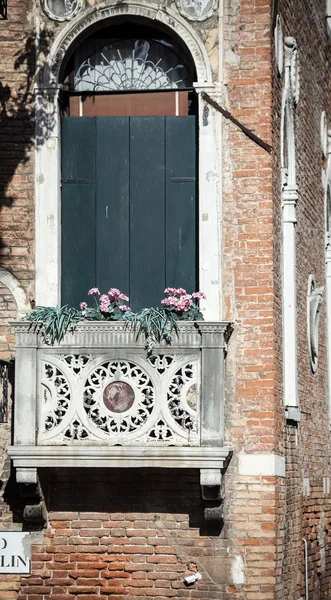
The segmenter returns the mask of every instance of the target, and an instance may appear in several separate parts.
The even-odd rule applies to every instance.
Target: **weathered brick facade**
[[[331,120],[330,47],[326,24],[325,0],[224,0],[224,11],[192,26],[207,48],[215,81],[219,81],[221,94],[217,99],[232,115],[273,148],[270,154],[226,119],[222,119],[222,245],[222,286],[223,318],[235,323],[226,358],[226,443],[235,449],[224,479],[224,520],[221,527],[204,523],[198,470],[154,469],[41,469],[40,479],[48,512],[46,528],[33,531],[32,576],[0,575],[0,600],[91,600],[97,597],[113,600],[137,600],[141,598],[215,600],[298,600],[305,597],[304,537],[308,545],[309,600],[325,600],[331,596],[331,556],[330,433],[329,429],[326,310],[324,306],[319,326],[319,352],[317,373],[311,374],[307,336],[307,302],[308,276],[313,273],[319,286],[325,285],[325,191],[323,181],[327,160],[321,153],[320,119],[323,109]],[[37,0],[8,0],[8,20],[0,20],[0,267],[9,271],[33,304],[34,298],[35,179],[34,166],[34,99],[36,14],[45,32],[41,46],[47,57],[47,47],[65,26],[46,19]],[[285,74],[278,72],[275,54],[274,27],[278,13],[284,36],[296,39],[299,60],[300,96],[294,111],[298,197],[296,210],[298,394],[301,422],[286,421],[283,396],[281,130]],[[0,531],[32,529],[23,519],[23,501],[5,450],[11,439],[12,397],[8,424],[0,424],[1,476]],[[16,357],[9,322],[16,318],[17,310],[13,296],[6,286],[0,283],[0,358],[7,360]],[[285,457],[286,474],[254,471],[243,467],[245,455]],[[195,562],[203,579],[189,588],[182,581],[191,562]],[[224,38],[222,52],[218,52],[220,29]],[[159,4],[175,8],[171,1]]]

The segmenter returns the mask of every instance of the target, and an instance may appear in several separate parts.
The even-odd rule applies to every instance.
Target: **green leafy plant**
[[[145,308],[137,313],[130,313],[125,316],[126,326],[130,326],[136,334],[136,340],[142,334],[145,339],[145,349],[148,357],[150,357],[153,353],[155,345],[164,341],[168,344],[171,344],[174,333],[178,335],[178,318],[174,312],[166,308],[152,308]]]
[[[31,322],[30,329],[36,333],[40,333],[44,342],[51,345],[62,340],[67,331],[74,331],[77,323],[82,320],[81,312],[66,305],[62,307],[37,307],[27,316],[27,320]]]

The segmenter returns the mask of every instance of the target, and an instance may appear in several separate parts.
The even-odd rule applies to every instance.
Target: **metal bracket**
[[[171,183],[177,183],[192,182],[196,182],[196,178],[194,177],[171,177],[170,180]]]
[[[234,117],[229,111],[225,109],[205,92],[201,93],[203,99],[216,110],[222,114],[224,118],[228,119],[240,129],[244,134],[261,147],[269,153],[273,152],[272,151],[272,147],[249,129]]]
[[[287,421],[291,421],[293,422],[300,423],[301,419],[301,414],[300,410],[296,407],[292,407],[288,406],[285,409],[285,416]]]
[[[66,184],[89,184],[89,181],[85,179],[61,179],[61,185]]]

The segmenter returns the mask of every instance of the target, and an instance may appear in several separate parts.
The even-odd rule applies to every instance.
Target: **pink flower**
[[[178,308],[180,311],[187,312],[192,305],[193,303],[190,295],[183,295],[180,299],[178,303]]]
[[[87,317],[87,315],[86,311],[82,311],[82,315],[83,317]]]
[[[121,293],[119,289],[115,288],[110,288],[108,292],[108,294],[110,297],[112,302],[116,301],[119,297]]]
[[[173,307],[177,308],[178,306],[178,299],[172,296],[171,296],[167,298],[166,298],[161,301],[161,305],[162,304],[168,307]]]
[[[200,291],[198,292],[194,292],[192,295],[193,298],[200,299],[206,299],[206,294],[204,292]]]
[[[92,288],[88,291],[88,295],[100,295],[100,292],[98,288]]]
[[[180,296],[184,294],[186,294],[186,290],[182,288],[177,288],[179,289],[175,289],[173,293],[176,295]]]
[[[165,289],[164,292],[165,294],[169,294],[173,295],[175,292],[176,291],[175,288],[171,288],[169,287]]]
[[[102,295],[100,298],[100,308],[102,312],[108,312],[109,307],[110,305],[110,301],[107,295]]]
[[[121,305],[120,307],[119,305],[119,309],[124,312],[127,311],[131,311],[131,308],[130,307],[125,305]]]
[[[87,308],[87,303],[85,302],[81,302],[80,305],[80,309],[83,310]]]
[[[129,297],[122,293],[120,293],[118,298],[121,300],[128,301],[129,301]]]

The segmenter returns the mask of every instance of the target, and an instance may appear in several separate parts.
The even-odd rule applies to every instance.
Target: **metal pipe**
[[[304,542],[305,562],[305,600],[309,600],[308,595],[309,591],[308,593],[308,547],[307,540],[304,538],[302,538],[303,543]]]

